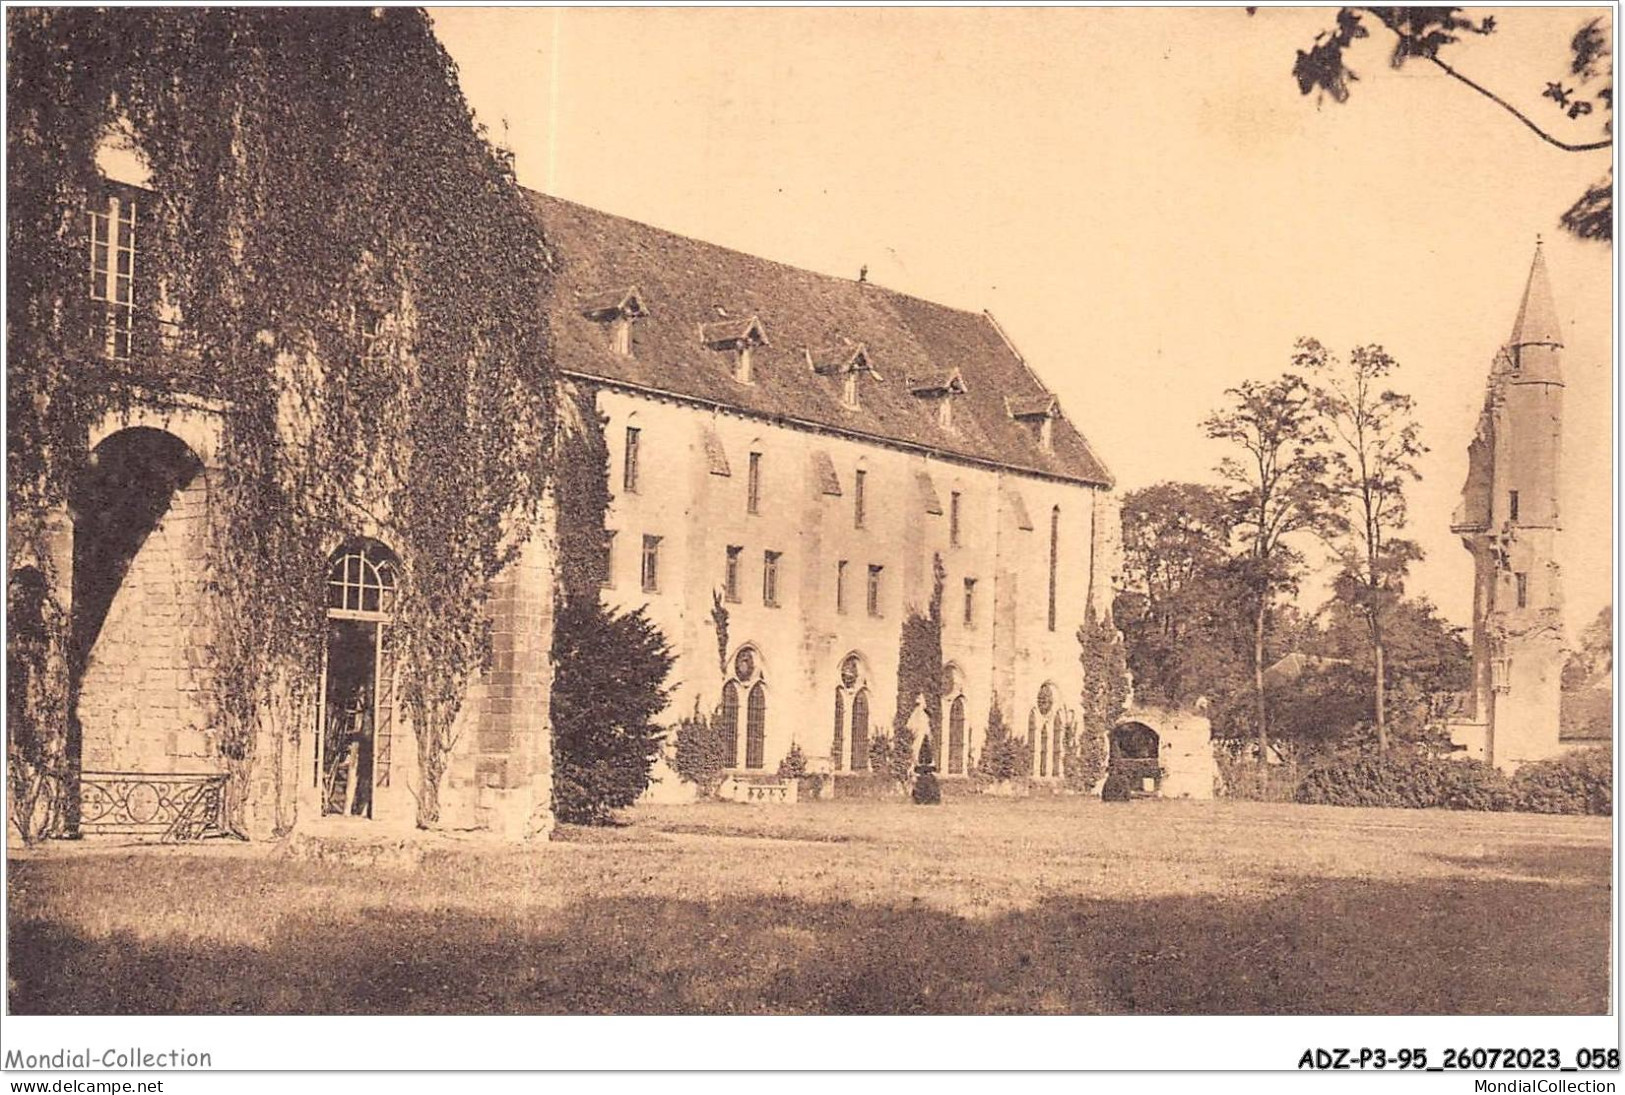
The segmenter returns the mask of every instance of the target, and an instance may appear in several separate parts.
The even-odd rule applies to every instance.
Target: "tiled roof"
[[[818,274],[692,239],[546,195],[531,195],[559,265],[551,313],[557,361],[566,373],[617,382],[736,410],[935,451],[1024,472],[1107,486],[1112,478],[1065,416],[1055,419],[1051,451],[1044,450],[1031,430],[1011,417],[1005,398],[1024,404],[1045,400],[1049,394],[988,316],[931,303],[868,283]],[[615,353],[605,324],[586,315],[591,305],[635,285],[649,315],[632,323],[632,356]],[[820,374],[830,348],[861,345],[874,370],[860,374],[858,408],[843,404],[841,377]],[[743,338],[754,321],[770,340],[753,351],[752,383],[736,380],[733,361],[707,344],[713,334],[732,332]],[[910,379],[941,378],[959,372],[966,392],[957,397],[951,431],[942,427],[933,401],[910,393]]]

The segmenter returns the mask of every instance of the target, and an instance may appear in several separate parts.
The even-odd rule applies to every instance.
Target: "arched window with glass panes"
[[[744,769],[758,770],[765,767],[768,697],[764,671],[759,653],[755,647],[747,644],[739,649],[732,660],[729,679],[724,683],[721,714],[723,739],[732,742],[731,764],[739,768],[742,753]],[[743,727],[739,721],[741,701],[745,709]]]
[[[965,773],[966,729],[966,703],[963,671],[955,664],[950,662],[943,670],[942,694],[947,707],[946,747],[941,765],[946,774],[959,775]]]
[[[834,705],[834,726],[831,755],[834,770],[866,771],[869,766],[869,710],[868,671],[865,659],[860,653],[852,652],[840,659]]]

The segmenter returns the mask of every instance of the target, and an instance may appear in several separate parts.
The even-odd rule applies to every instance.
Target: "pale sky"
[[[1336,9],[1095,9],[435,9],[437,31],[459,65],[464,93],[496,139],[512,148],[522,183],[597,208],[813,270],[852,277],[866,264],[872,280],[906,293],[994,314],[1127,490],[1167,479],[1208,480],[1222,450],[1197,429],[1231,384],[1281,372],[1299,335],[1313,335],[1340,352],[1379,341],[1402,363],[1398,386],[1415,395],[1429,452],[1411,497],[1411,534],[1428,553],[1409,583],[1458,623],[1471,622],[1471,559],[1449,530],[1492,356],[1509,333],[1540,232],[1567,341],[1562,553],[1571,633],[1611,598],[1612,250],[1563,235],[1556,218],[1608,165],[1609,152],[1570,154],[1544,144],[1498,107],[1420,62],[1394,72],[1376,32],[1349,57],[1361,78],[1345,105],[1300,97],[1289,69]],[[1497,10],[1500,31],[1456,50],[1456,65],[1572,141],[1596,137],[1539,97],[1546,81],[1566,73],[1568,38],[1598,8]]]

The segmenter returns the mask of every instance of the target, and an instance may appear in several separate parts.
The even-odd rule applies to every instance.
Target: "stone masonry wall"
[[[82,734],[82,766],[85,771],[140,772],[213,772],[223,768],[210,729],[209,625],[204,610],[206,476],[201,474],[174,495],[170,508],[138,550],[113,600],[85,668],[78,705]]]

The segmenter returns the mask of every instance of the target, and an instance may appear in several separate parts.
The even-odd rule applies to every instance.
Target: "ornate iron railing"
[[[131,773],[83,772],[80,778],[80,805],[79,828],[82,834],[134,835],[156,837],[166,841],[185,841],[225,835],[222,816],[225,775],[208,773]]]

